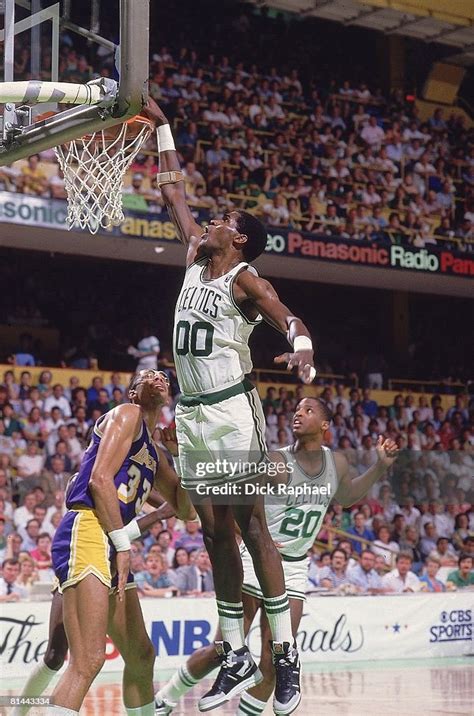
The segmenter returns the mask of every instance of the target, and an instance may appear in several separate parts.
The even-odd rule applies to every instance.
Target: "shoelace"
[[[229,654],[223,655],[220,670],[216,679],[215,685],[218,689],[223,685],[226,679],[227,675],[227,671],[231,669],[238,661],[234,654],[228,653]]]

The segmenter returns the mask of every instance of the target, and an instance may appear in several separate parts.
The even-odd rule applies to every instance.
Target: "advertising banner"
[[[387,240],[363,241],[316,235],[307,232],[268,227],[267,254],[358,266],[393,269],[430,274],[468,277],[474,275],[474,260],[464,253],[439,247],[419,248],[392,244]],[[0,222],[57,229],[66,229],[67,202],[0,191]],[[125,210],[125,220],[120,226],[109,229],[100,229],[99,234],[166,242],[178,240],[174,226],[167,214],[139,213]],[[195,211],[195,219],[204,224],[208,220],[203,213]]]
[[[309,597],[304,607],[303,616],[297,638],[303,663],[317,663],[444,657],[474,654],[472,593],[462,593],[401,595],[373,597],[345,597],[327,596]],[[141,599],[146,626],[157,655],[156,666],[163,669],[179,666],[195,650],[213,641],[217,622],[217,615],[214,599],[183,598],[157,599]],[[23,677],[41,657],[45,650],[48,636],[49,602],[3,603],[0,615],[0,665],[2,678]],[[123,663],[113,643],[109,642],[104,670],[117,671],[122,669]],[[258,616],[249,633],[249,645],[255,657],[259,654],[260,640]]]

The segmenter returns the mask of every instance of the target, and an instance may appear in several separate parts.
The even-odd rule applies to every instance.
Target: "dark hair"
[[[8,565],[12,565],[15,566],[19,564],[19,563],[18,559],[14,558],[6,558],[2,563],[2,569],[4,569],[4,567]]]
[[[41,532],[36,539],[36,543],[38,544],[40,539],[47,538],[50,540],[51,540],[51,535],[47,532]]]
[[[189,561],[189,554],[187,550],[183,547],[178,547],[175,551],[172,562],[172,567],[173,569],[177,569],[180,565],[178,565],[177,558],[177,553],[181,550],[185,552]]]
[[[338,547],[334,548],[336,549],[333,549],[330,556],[331,556],[331,560],[336,553],[340,553],[344,555],[345,560],[347,561],[348,558],[346,553],[342,548]]]
[[[463,517],[465,517],[469,522],[469,518],[467,513],[463,512],[464,513],[458,513],[455,518],[455,529],[459,529],[460,527],[460,518]]]
[[[309,399],[314,400],[318,405],[323,415],[323,419],[328,422],[331,422],[333,418],[332,412],[328,405],[320,398],[315,396],[305,396],[296,404],[295,410],[297,410],[299,405],[302,400]]]
[[[436,544],[438,547],[439,543],[445,540],[449,543],[449,539],[448,538],[444,536],[437,537]]]
[[[240,233],[247,236],[247,241],[244,245],[242,250],[244,257],[248,262],[252,262],[262,254],[265,249],[267,242],[267,232],[262,222],[258,219],[246,211],[238,210],[238,214],[237,227]]]
[[[467,553],[461,553],[458,560],[458,566],[460,566],[461,562],[467,559],[473,559],[472,555],[471,555]]]

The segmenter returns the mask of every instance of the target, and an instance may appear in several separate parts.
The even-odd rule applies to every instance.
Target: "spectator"
[[[383,557],[384,561],[387,566],[395,566],[397,555],[400,549],[398,544],[390,539],[390,530],[386,525],[382,525],[376,533],[377,538],[373,543],[372,550],[375,555],[379,555]]]
[[[39,478],[44,465],[44,456],[40,454],[36,442],[28,442],[25,453],[18,458],[17,465],[17,477],[25,481],[30,481]]]
[[[39,196],[47,196],[47,178],[43,170],[40,165],[40,158],[39,154],[34,154],[27,158],[27,165],[22,168],[18,181],[23,193]]]
[[[148,324],[144,324],[142,332],[143,336],[138,343],[136,348],[131,345],[128,349],[128,353],[138,360],[136,371],[145,370],[157,370],[157,361],[160,351],[160,343],[157,337],[152,334],[152,330]]]
[[[65,492],[71,474],[65,470],[64,458],[56,454],[51,459],[51,470],[45,470],[41,476],[41,486],[46,496],[47,501],[50,502],[52,497],[58,490],[64,492]]]
[[[457,557],[454,549],[450,543],[448,538],[444,537],[438,537],[436,544],[436,549],[428,555],[433,556],[438,559],[443,567],[450,566],[448,567],[456,566],[457,562]]]
[[[17,530],[27,526],[28,521],[34,518],[34,508],[36,504],[35,494],[32,490],[25,495],[23,505],[15,510],[13,517],[14,525]]]
[[[160,529],[162,530],[158,532],[156,539],[156,543],[160,548],[166,563],[169,567],[172,564],[175,552],[174,548],[170,546],[171,544],[172,537],[171,533],[167,530]]]
[[[382,578],[382,584],[385,591],[390,592],[399,593],[416,592],[420,590],[421,586],[418,577],[411,571],[412,563],[411,556],[407,553],[399,553],[396,558],[396,567]]]
[[[413,565],[412,569],[417,575],[423,567],[423,556],[419,547],[419,536],[415,527],[407,526],[405,530],[403,538],[400,540],[399,545],[401,551],[409,553],[412,557]]]
[[[359,563],[353,569],[349,570],[347,576],[349,584],[354,585],[359,593],[368,594],[378,594],[383,593],[382,581],[380,576],[375,570],[375,555],[369,549],[363,549],[361,553]]]
[[[424,525],[424,537],[421,538],[420,545],[420,551],[425,559],[428,555],[436,550],[436,539],[437,541],[436,531],[433,522],[426,522]]]
[[[465,553],[462,553],[459,558],[458,563],[458,569],[449,573],[447,579],[447,587],[453,586],[458,589],[469,587],[474,585],[473,557]]]
[[[154,553],[147,556],[145,560],[145,570],[135,574],[135,582],[141,596],[150,597],[163,597],[177,592],[177,588],[172,584],[171,578],[167,575],[163,555]]]
[[[30,596],[32,587],[38,580],[38,576],[35,567],[34,559],[24,553],[19,559],[19,574],[14,584],[24,591],[29,598]]]
[[[357,512],[354,516],[354,526],[349,528],[347,532],[369,542],[374,540],[374,533],[365,527],[365,515],[361,512]],[[366,548],[368,543],[364,543],[358,540],[354,540],[350,543],[352,544],[352,549],[360,556],[364,550],[365,546]]]
[[[328,589],[334,590],[348,583],[348,579],[346,574],[347,562],[347,556],[345,551],[338,547],[331,552],[331,562],[330,566],[324,567],[319,571],[319,582],[321,587]]]
[[[143,538],[144,552],[147,554],[152,546],[157,544],[157,538],[159,534],[163,531],[163,526],[161,521],[158,521],[151,526],[148,531],[147,536]]]
[[[48,455],[53,455],[55,451],[55,447],[58,440],[58,431],[61,426],[65,424],[64,419],[63,421],[61,410],[58,406],[52,407],[50,417],[45,420],[45,428],[48,436],[46,442],[46,451]]]
[[[203,537],[199,527],[199,523],[195,520],[185,522],[185,530],[179,538],[174,542],[175,549],[182,547],[187,550],[188,554],[193,550],[200,549],[204,547]]]
[[[469,526],[469,519],[468,515],[464,513],[461,513],[456,516],[455,521],[455,528],[454,532],[452,536],[452,540],[454,547],[458,550],[462,550],[463,543],[466,538],[470,535]]]
[[[178,547],[175,551],[172,562],[172,569],[174,573],[178,568],[188,566],[189,562],[189,555],[187,550],[182,547]]]
[[[43,572],[48,575],[52,582],[54,574],[52,568],[51,548],[52,544],[51,536],[46,532],[40,532],[36,540],[36,548],[30,551],[30,555],[34,561],[37,570],[48,570],[48,572]]]
[[[20,566],[18,560],[13,558],[6,558],[2,564],[2,575],[0,578],[0,602],[8,602],[17,601],[21,599],[26,599],[28,595],[27,590],[15,583],[20,573]]]
[[[53,407],[58,407],[61,412],[62,419],[71,417],[71,407],[64,394],[63,386],[58,383],[53,386],[52,395],[51,395],[45,399],[43,410],[47,418],[51,414]]]
[[[183,594],[197,596],[208,596],[214,593],[214,583],[209,555],[205,549],[201,547],[198,551],[195,565],[186,566],[178,568],[176,572],[176,582],[179,589]]]
[[[426,565],[425,572],[421,578],[420,576],[421,591],[436,592],[444,592],[446,589],[445,585],[436,577],[437,574],[441,565],[440,561],[435,555],[430,555],[426,561]]]
[[[7,437],[11,437],[20,436],[22,432],[21,424],[15,416],[14,411],[13,405],[7,402],[3,405],[2,412],[2,418],[4,429],[4,435]]]
[[[103,389],[103,380],[101,376],[95,376],[92,381],[92,385],[88,388],[86,393],[87,405],[89,405],[98,400],[100,390]]]
[[[37,539],[40,533],[40,524],[39,519],[33,518],[29,520],[24,528],[19,528],[19,533],[22,537],[22,551],[30,552],[36,548],[37,544]]]

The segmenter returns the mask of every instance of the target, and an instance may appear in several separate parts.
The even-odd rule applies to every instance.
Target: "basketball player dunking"
[[[249,264],[264,251],[267,239],[266,229],[256,218],[244,211],[234,211],[211,221],[204,231],[195,221],[186,202],[184,184],[168,120],[151,98],[145,112],[156,123],[163,197],[180,239],[187,248],[186,273],[175,311],[174,340],[175,365],[182,395],[176,410],[176,424],[182,485],[188,489],[235,487],[255,478],[255,471],[222,469],[224,458],[234,459],[236,464],[265,461],[264,419],[258,394],[246,377],[252,367],[248,342],[252,330],[262,317],[287,336],[294,352],[279,356],[276,360],[298,368],[299,377],[308,384],[314,378],[313,347],[307,328],[279,299],[271,284],[259,277]],[[234,519],[239,526],[243,540],[251,556],[261,589],[272,636],[276,679],[274,710],[280,714],[290,714],[300,702],[299,661],[292,634],[290,611],[279,554],[266,525],[262,495],[225,504],[211,496],[205,496],[196,506],[202,525],[205,542],[212,562],[222,642],[215,642],[222,666],[213,687],[199,702],[201,712],[213,709],[261,680],[262,676],[245,645],[242,596],[242,565],[235,536]],[[197,477],[196,469],[197,461],[209,466],[209,476]]]
[[[289,597],[293,634],[296,638],[302,614],[308,574],[308,553],[320,529],[327,510],[333,498],[346,507],[362,500],[370,488],[394,463],[398,451],[397,446],[392,440],[380,437],[376,446],[378,462],[362,475],[354,479],[350,478],[347,460],[342,453],[332,451],[323,445],[324,435],[330,426],[331,412],[325,403],[318,398],[308,397],[302,399],[297,406],[293,421],[294,444],[270,454],[270,462],[283,468],[274,470],[273,485],[284,484],[287,488],[282,494],[266,498],[265,511],[269,531],[281,555],[286,588]],[[156,716],[168,716],[177,705],[177,701],[197,683],[216,667],[216,655],[212,645],[196,651],[188,660],[156,694]],[[257,716],[262,713],[275,686],[275,674],[268,645],[271,635],[266,617],[261,622],[261,654],[259,667],[264,676],[263,681],[242,695],[236,716]],[[262,602],[263,596],[247,548],[241,543],[243,570],[243,594],[245,629],[247,633]],[[177,447],[168,431],[164,431],[169,439],[165,443],[172,453]],[[322,486],[324,490],[308,489]],[[300,488],[299,497],[294,488]]]

